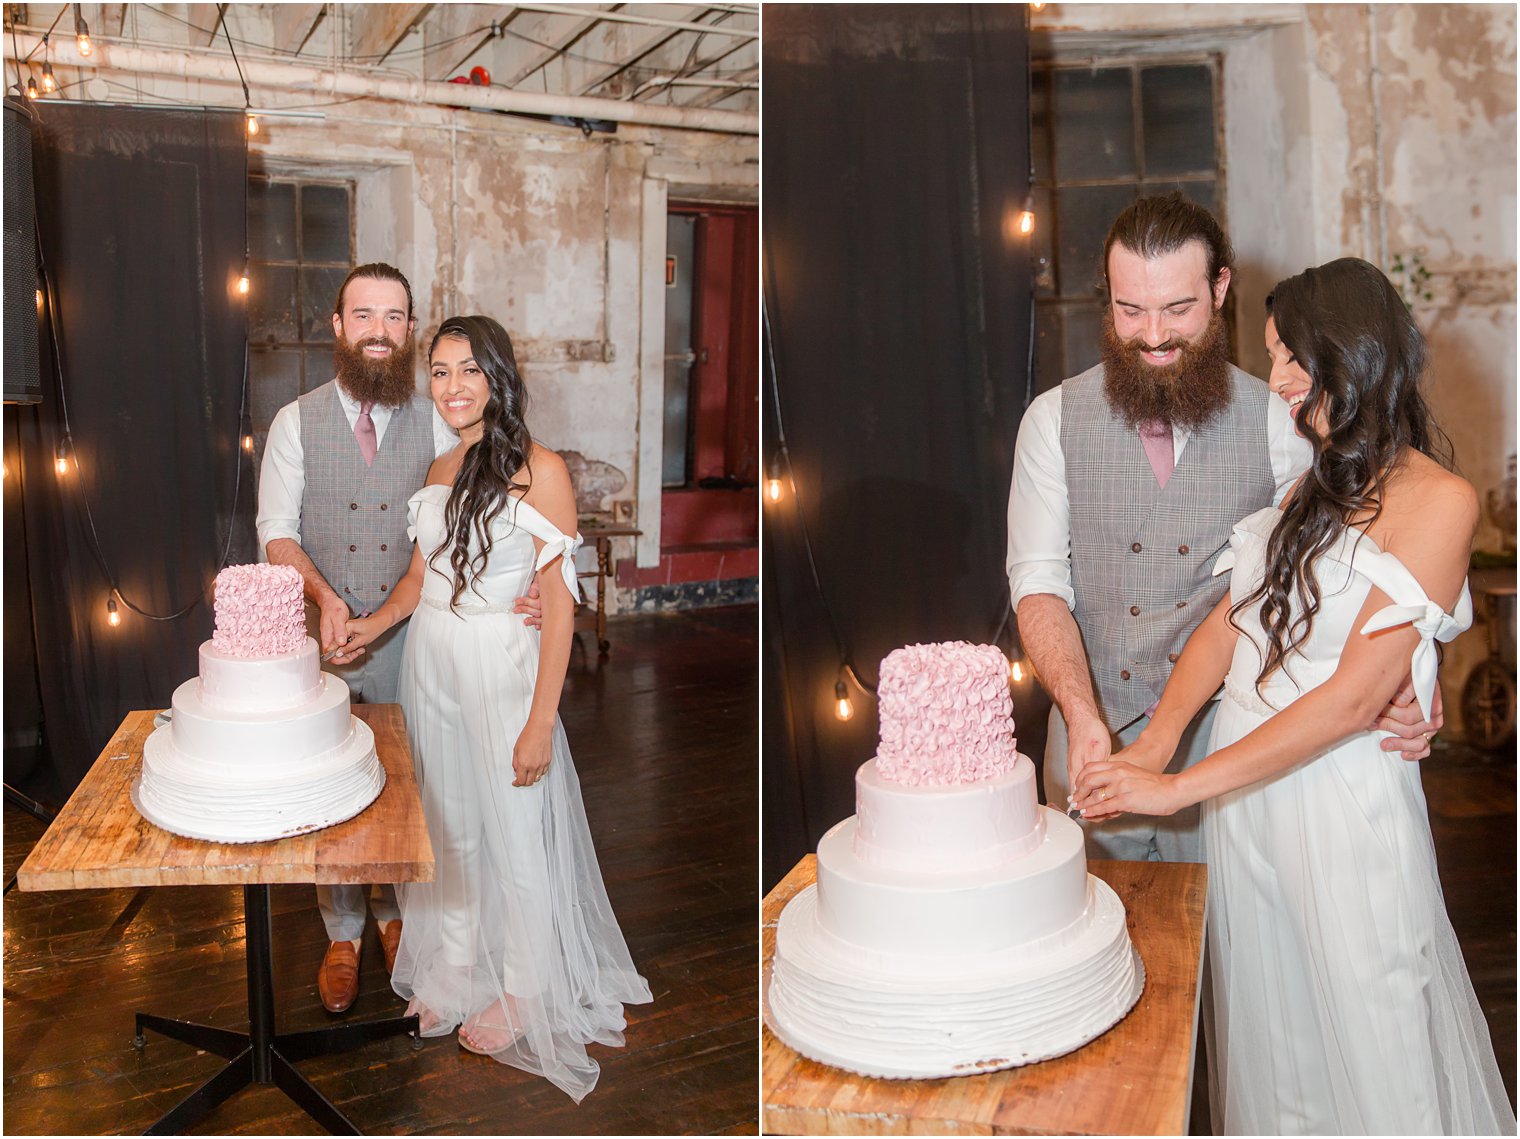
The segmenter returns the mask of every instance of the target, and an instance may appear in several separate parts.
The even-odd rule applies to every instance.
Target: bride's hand
[[[389,625],[373,615],[347,620],[345,627],[345,638],[334,654],[329,659],[333,664],[349,664],[364,652],[364,647],[378,637]]]
[[[552,730],[537,728],[530,724],[525,727],[515,743],[513,753],[514,786],[525,787],[534,785],[547,773],[552,757]]]
[[[1174,789],[1175,776],[1161,774],[1122,760],[1115,760],[1092,763],[1085,769],[1074,803],[1081,811],[1084,818],[1096,821],[1122,813],[1131,813],[1155,816],[1171,815],[1184,806]]]

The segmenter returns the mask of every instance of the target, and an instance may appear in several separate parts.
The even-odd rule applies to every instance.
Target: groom
[[[1229,336],[1221,312],[1231,279],[1233,250],[1215,217],[1174,192],[1136,200],[1114,222],[1103,248],[1108,297],[1100,364],[1036,398],[1025,413],[1018,434],[1009,504],[1007,570],[1021,641],[1053,702],[1044,761],[1046,800],[1063,808],[1084,764],[1101,760],[1138,738],[1190,633],[1224,595],[1229,577],[1211,572],[1237,521],[1281,499],[1312,461],[1311,447],[1297,434],[1285,402],[1228,360]],[[1123,817],[1084,827],[1092,856],[1130,860],[1203,861],[1196,806],[1167,818]],[[1393,704],[1376,726],[1402,736],[1383,745],[1421,759],[1440,720],[1424,724],[1417,707]],[[1185,732],[1168,772],[1180,770],[1206,755],[1217,701],[1210,701]]]
[[[408,567],[413,545],[407,534],[407,500],[424,483],[431,460],[456,445],[457,438],[416,391],[413,303],[409,281],[393,266],[374,262],[352,270],[339,289],[333,313],[335,378],[286,405],[275,416],[267,439],[259,483],[258,537],[269,563],[293,565],[302,574],[310,627],[325,657],[345,641],[348,617],[378,608]],[[325,1008],[334,1013],[346,1010],[356,998],[368,885],[316,886],[318,903],[330,943],[318,973],[318,989]],[[359,657],[325,666],[348,682],[353,699],[373,703],[395,703],[405,624],[385,633]],[[392,968],[402,926],[393,887],[382,883],[368,903],[379,929],[387,970]]]

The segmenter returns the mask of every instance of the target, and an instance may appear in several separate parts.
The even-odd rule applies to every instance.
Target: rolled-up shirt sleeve
[[[257,532],[261,559],[267,557],[268,543],[285,537],[300,543],[301,506],[304,490],[304,468],[298,403],[292,402],[281,409],[275,416],[266,439],[258,490]]]
[[[1070,560],[1069,504],[1064,459],[1060,446],[1061,392],[1057,387],[1038,396],[1024,413],[1017,439],[1008,508],[1007,569],[1012,607],[1016,610],[1024,596],[1043,593],[1061,597],[1070,609],[1074,607]]]

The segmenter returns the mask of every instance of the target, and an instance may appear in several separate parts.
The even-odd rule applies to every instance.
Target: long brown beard
[[[1215,309],[1202,336],[1196,342],[1173,338],[1162,347],[1180,347],[1179,357],[1168,365],[1156,366],[1140,357],[1146,346],[1141,339],[1122,340],[1116,332],[1111,311],[1105,310],[1103,318],[1102,356],[1105,393],[1114,413],[1132,427],[1156,420],[1192,431],[1204,426],[1230,403],[1231,391],[1227,328],[1220,311]]]
[[[350,396],[360,403],[371,402],[385,407],[399,408],[416,393],[414,374],[415,345],[410,336],[397,345],[383,337],[368,337],[353,346],[340,336],[334,344],[334,362],[338,382]],[[365,346],[378,343],[391,343],[395,350],[382,360],[369,359],[362,354]]]

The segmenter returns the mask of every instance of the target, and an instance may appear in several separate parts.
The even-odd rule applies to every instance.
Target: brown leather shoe
[[[385,966],[388,974],[393,973],[398,948],[401,937],[402,927],[402,919],[395,919],[386,927],[379,930],[379,936],[384,955]]]
[[[324,1007],[330,1012],[340,1013],[348,1009],[356,998],[358,991],[359,953],[349,941],[335,941],[330,943],[319,970],[318,989]]]

